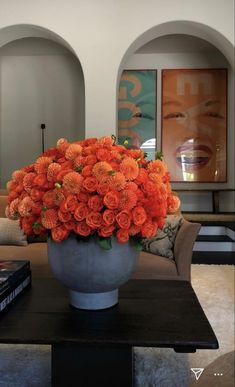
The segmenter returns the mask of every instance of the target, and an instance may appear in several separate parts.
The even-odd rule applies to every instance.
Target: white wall
[[[92,0],[88,1],[80,0],[44,0],[38,1],[20,0],[0,0],[0,28],[20,24],[34,26],[39,26],[46,29],[51,34],[61,37],[75,52],[80,60],[84,72],[86,95],[86,132],[87,136],[113,133],[116,129],[116,118],[117,76],[120,64],[131,45],[134,50],[152,38],[169,33],[170,29],[187,29],[196,34],[204,35],[215,42],[232,57],[231,46],[234,42],[234,0],[228,0],[224,2],[220,0],[143,0]],[[181,24],[174,25],[175,21]]]
[[[24,165],[30,164],[42,152],[40,123],[46,123],[45,138],[45,149],[55,145],[58,138],[65,137],[70,141],[85,138],[84,111],[84,85],[81,67],[76,58],[62,48],[58,47],[52,42],[48,42],[41,39],[26,39],[17,41],[6,46],[0,50],[1,74],[1,145],[0,152],[1,168],[0,172],[1,182],[1,187],[5,186],[13,171]]]

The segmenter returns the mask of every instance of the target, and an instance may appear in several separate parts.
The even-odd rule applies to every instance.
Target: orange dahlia
[[[63,152],[65,152],[69,145],[68,141],[66,141],[68,140],[64,138],[60,138],[57,142],[56,147],[57,145],[57,148]]]
[[[58,222],[58,215],[56,210],[54,209],[48,209],[42,213],[41,222],[43,226],[47,229],[51,229],[57,226]]]
[[[82,151],[82,147],[78,144],[71,144],[71,146],[70,144],[66,150],[65,155],[66,159],[73,160],[75,160],[77,156],[81,155]]]
[[[22,170],[17,170],[13,172],[12,177],[13,181],[17,183],[22,183],[24,178],[26,174],[27,173]]]
[[[26,174],[23,179],[23,186],[25,190],[25,191],[30,192],[34,185],[34,179],[36,176],[37,175],[33,172],[29,172],[31,173]]]
[[[165,163],[163,161],[159,160],[154,160],[149,163],[147,168],[150,173],[156,173],[160,175],[160,176],[164,176],[167,172],[167,168]]]
[[[21,199],[17,198],[15,199],[9,204],[8,208],[8,212],[9,216],[11,219],[15,219],[17,217],[18,213],[18,208],[20,201],[20,200]]]
[[[56,181],[56,177],[59,172],[61,169],[61,165],[57,163],[52,163],[48,166],[47,173],[47,177],[48,181],[54,181],[54,182]]]
[[[149,173],[149,179],[153,182],[159,185],[160,184],[162,184],[162,178],[159,174],[155,173]]]
[[[46,157],[42,156],[37,159],[34,165],[34,170],[39,174],[47,173],[47,170],[49,166],[52,162],[52,159],[50,157]]]
[[[25,217],[25,216],[29,216],[32,210],[34,203],[32,199],[28,196],[25,196],[20,202],[18,206],[18,211],[20,215],[20,216]]]
[[[120,172],[122,172],[125,176],[127,180],[132,180],[136,179],[139,173],[139,169],[138,165],[136,161],[130,157],[127,157],[121,162],[120,167]]]
[[[120,172],[117,172],[112,175],[111,175],[109,179],[109,183],[112,188],[118,190],[116,191],[120,191],[125,188],[126,182],[125,176]]]
[[[136,206],[137,200],[137,196],[135,192],[129,189],[125,189],[120,192],[120,199],[119,208],[123,210],[130,210]]]
[[[99,182],[105,174],[106,176],[108,172],[112,170],[112,168],[109,163],[108,163],[105,161],[100,161],[95,164],[92,170],[94,175]]]
[[[100,138],[99,138],[97,142],[97,143],[99,146],[103,146],[109,148],[109,150],[112,146],[114,141],[112,137],[110,136],[104,136]]]
[[[80,191],[82,186],[83,178],[79,173],[75,172],[68,172],[63,178],[63,188],[72,193],[78,194]]]

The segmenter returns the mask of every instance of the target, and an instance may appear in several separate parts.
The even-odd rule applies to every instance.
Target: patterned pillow
[[[149,252],[153,254],[158,255],[169,258],[169,259],[173,259],[173,248],[174,242],[177,232],[182,220],[182,215],[168,215],[164,226],[162,230],[158,229],[156,236],[148,239],[146,237],[142,242],[144,251]]]
[[[26,235],[23,232],[19,225],[19,221],[17,220],[11,220],[7,218],[0,218],[0,245],[17,245],[24,246],[28,244]]]

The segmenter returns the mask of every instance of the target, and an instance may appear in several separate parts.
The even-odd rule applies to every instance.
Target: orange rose
[[[41,203],[37,202],[33,204],[32,209],[32,213],[35,215],[40,215],[42,208],[42,207]]]
[[[110,189],[110,184],[109,186],[108,182],[102,183],[104,182],[99,182],[97,187],[97,191],[100,195],[104,195],[108,193]]]
[[[40,190],[36,188],[32,188],[30,194],[30,198],[31,196],[32,200],[37,201],[41,201],[43,196],[44,196],[45,191],[44,193],[44,191],[40,191]]]
[[[126,243],[129,239],[129,238],[128,230],[126,229],[122,229],[122,228],[118,230],[116,234],[116,236],[118,240],[118,242],[122,244]]]
[[[92,175],[92,170],[93,166],[91,165],[87,165],[82,169],[81,173],[84,178],[88,177]]]
[[[124,210],[120,212],[116,215],[116,220],[119,226],[123,229],[128,229],[130,227],[131,221],[131,214],[127,211]]]
[[[141,229],[141,233],[142,237],[147,238],[151,238],[156,235],[157,229],[157,224],[153,223],[149,221],[147,221],[142,225]]]
[[[73,213],[76,210],[78,202],[77,199],[76,195],[70,194],[69,194],[66,199],[63,200],[60,204],[60,211],[65,212],[69,212]]]
[[[64,223],[65,222],[67,222],[71,220],[72,216],[70,212],[63,212],[59,210],[58,213],[58,217],[60,221]]]
[[[82,185],[85,190],[89,192],[95,192],[97,187],[97,180],[94,176],[90,176],[86,178],[85,178]]]
[[[168,208],[168,213],[170,214],[174,213],[178,211],[180,207],[180,203],[181,203],[179,198],[177,196],[171,195],[167,198]]]
[[[64,177],[69,173],[73,171],[70,169],[62,169],[56,174],[55,181],[60,182],[62,182]]]
[[[69,233],[69,230],[65,228],[62,224],[62,226],[59,226],[52,229],[51,232],[52,239],[56,242],[60,242],[64,240],[68,237]]]
[[[55,206],[55,192],[53,191],[48,191],[44,193],[43,199],[43,203],[47,208],[51,208]]]
[[[89,210],[86,204],[84,203],[78,203],[78,206],[77,204],[76,209],[74,213],[74,218],[78,221],[80,222],[81,221],[85,219],[89,212]]]
[[[8,199],[10,202],[18,197],[18,196],[17,192],[13,191],[9,193],[8,198]]]
[[[90,235],[91,231],[91,229],[87,224],[85,221],[82,221],[78,223],[76,227],[76,233],[82,236],[86,236]]]
[[[139,226],[134,225],[136,224],[132,224],[129,229],[128,231],[129,235],[133,236],[139,234],[141,230],[141,227]]]
[[[102,198],[98,195],[94,195],[90,197],[88,201],[88,207],[93,210],[93,211],[98,212],[103,208],[103,202]]]
[[[98,229],[98,235],[104,237],[110,237],[112,235],[115,228],[115,226],[114,225],[110,225],[108,226],[102,226],[102,227]]]
[[[147,195],[156,195],[158,191],[158,188],[156,184],[149,180],[150,181],[146,181],[142,186],[144,191]]]
[[[146,221],[147,217],[146,213],[143,207],[139,206],[138,206],[134,208],[132,213],[133,219],[133,221],[136,226],[140,226]]]
[[[81,193],[77,194],[77,197],[80,202],[87,202],[90,196],[89,194],[84,192],[79,192]]]
[[[77,223],[73,218],[69,221],[64,223],[64,227],[68,230],[70,231],[74,231],[76,232]]]
[[[102,222],[102,215],[98,212],[94,212],[92,211],[87,215],[86,220],[87,225],[93,229],[99,228],[101,226]]]
[[[90,166],[92,170],[93,165],[97,162],[97,160],[96,156],[91,154],[91,155],[86,156],[85,162],[87,166]]]
[[[29,218],[23,218],[21,222],[21,226],[23,230],[26,235],[32,235],[34,234],[32,226],[33,226],[33,221],[30,221]]]
[[[46,188],[48,185],[47,178],[45,174],[40,174],[36,176],[33,181],[33,184],[38,187]]]
[[[110,209],[117,209],[119,205],[120,197],[120,196],[119,192],[115,191],[111,190],[113,191],[110,191],[105,195],[103,200],[105,205]]]
[[[110,151],[104,148],[99,148],[96,153],[97,159],[101,161],[109,161],[110,157]]]
[[[158,222],[158,227],[159,229],[163,229],[163,228],[165,224],[165,218],[161,217],[159,219],[158,217],[157,224]]]
[[[137,178],[135,179],[135,183],[139,185],[140,185],[148,180],[148,175],[147,171],[143,168],[140,168],[139,171]]]
[[[103,219],[105,223],[106,226],[110,226],[115,223],[116,219],[116,215],[114,211],[112,210],[106,209],[103,213]]]

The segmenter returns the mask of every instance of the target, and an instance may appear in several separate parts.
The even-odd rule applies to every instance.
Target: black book
[[[26,269],[25,273],[16,280],[15,280],[14,284],[12,284],[8,286],[4,289],[0,295],[0,315],[3,310],[4,310],[18,298],[25,290],[31,286],[31,271]]]
[[[7,287],[12,286],[14,286],[15,282],[24,277],[25,273],[28,273],[30,270],[30,261],[28,260],[20,260],[16,261],[6,260],[0,260],[0,298],[1,300],[1,295]]]

